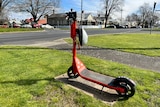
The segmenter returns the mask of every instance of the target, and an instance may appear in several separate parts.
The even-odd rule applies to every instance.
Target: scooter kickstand
[[[101,95],[104,88],[104,86],[102,86],[102,88],[100,92]]]

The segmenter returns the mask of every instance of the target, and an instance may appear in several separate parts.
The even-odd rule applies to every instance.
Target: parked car
[[[118,25],[115,27],[118,29],[123,29],[125,27]]]
[[[138,28],[135,26],[131,26],[133,27],[129,27],[132,28]]]
[[[20,28],[31,28],[33,27],[29,24],[25,24],[20,26],[22,27]]]
[[[9,27],[12,28],[20,28],[22,23],[20,21],[12,20],[10,21],[9,22]]]
[[[6,24],[2,24],[4,25],[0,25],[0,28],[8,28],[10,26]]]
[[[49,29],[54,29],[54,27],[48,24],[45,24],[40,27],[44,28]]]
[[[105,28],[116,28],[116,26],[114,25],[109,25]]]
[[[21,25],[17,23],[13,23],[13,28],[20,28],[21,26]]]
[[[33,28],[41,28],[41,24],[35,23],[37,22],[31,22],[32,29]]]
[[[35,28],[41,28],[43,26],[41,24],[35,23],[37,24],[33,24],[32,27]]]

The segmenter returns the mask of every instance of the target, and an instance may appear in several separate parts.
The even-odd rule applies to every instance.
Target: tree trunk
[[[105,15],[105,27],[106,29],[107,25],[109,15]]]

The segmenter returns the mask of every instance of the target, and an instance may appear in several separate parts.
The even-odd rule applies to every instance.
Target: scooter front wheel
[[[72,66],[68,68],[67,74],[69,78],[77,78],[79,76],[77,72],[76,75],[73,70],[73,66]]]
[[[130,85],[130,82],[126,81],[119,81],[118,84],[120,85],[117,85],[125,89],[126,91],[127,92],[123,93],[118,92],[120,96],[127,97],[127,98],[132,97],[135,93],[135,85],[134,87],[131,83]]]

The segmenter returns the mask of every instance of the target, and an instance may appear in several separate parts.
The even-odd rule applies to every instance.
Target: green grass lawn
[[[156,31],[160,31],[160,28],[156,27],[154,28],[150,29],[152,28],[147,28],[141,30],[143,31],[151,31],[149,30]]]
[[[29,28],[0,28],[0,32],[13,32],[22,31],[20,32],[29,31],[36,31],[43,30],[43,29]]]
[[[67,52],[60,51],[43,48],[38,48],[7,46],[1,46],[0,49],[0,106],[5,107],[72,107],[70,106],[77,107],[104,107],[108,106],[95,98],[93,98],[81,92],[71,88],[65,84],[58,81],[53,78],[64,73],[65,73],[72,62],[72,54]],[[85,64],[88,67],[103,74],[108,75],[115,77],[120,76],[126,76],[134,80],[137,85],[136,90],[136,94],[131,98],[127,100],[122,101],[118,101],[112,106],[114,107],[160,107],[160,74],[155,72],[133,68],[125,65],[109,61],[106,61],[95,58],[90,57],[81,55],[77,55]]]
[[[123,51],[130,52],[134,53],[141,54],[149,56],[160,56],[160,35],[158,34],[126,34],[107,34],[109,35],[104,35],[90,36],[89,39],[88,45],[97,47],[113,49]]]

